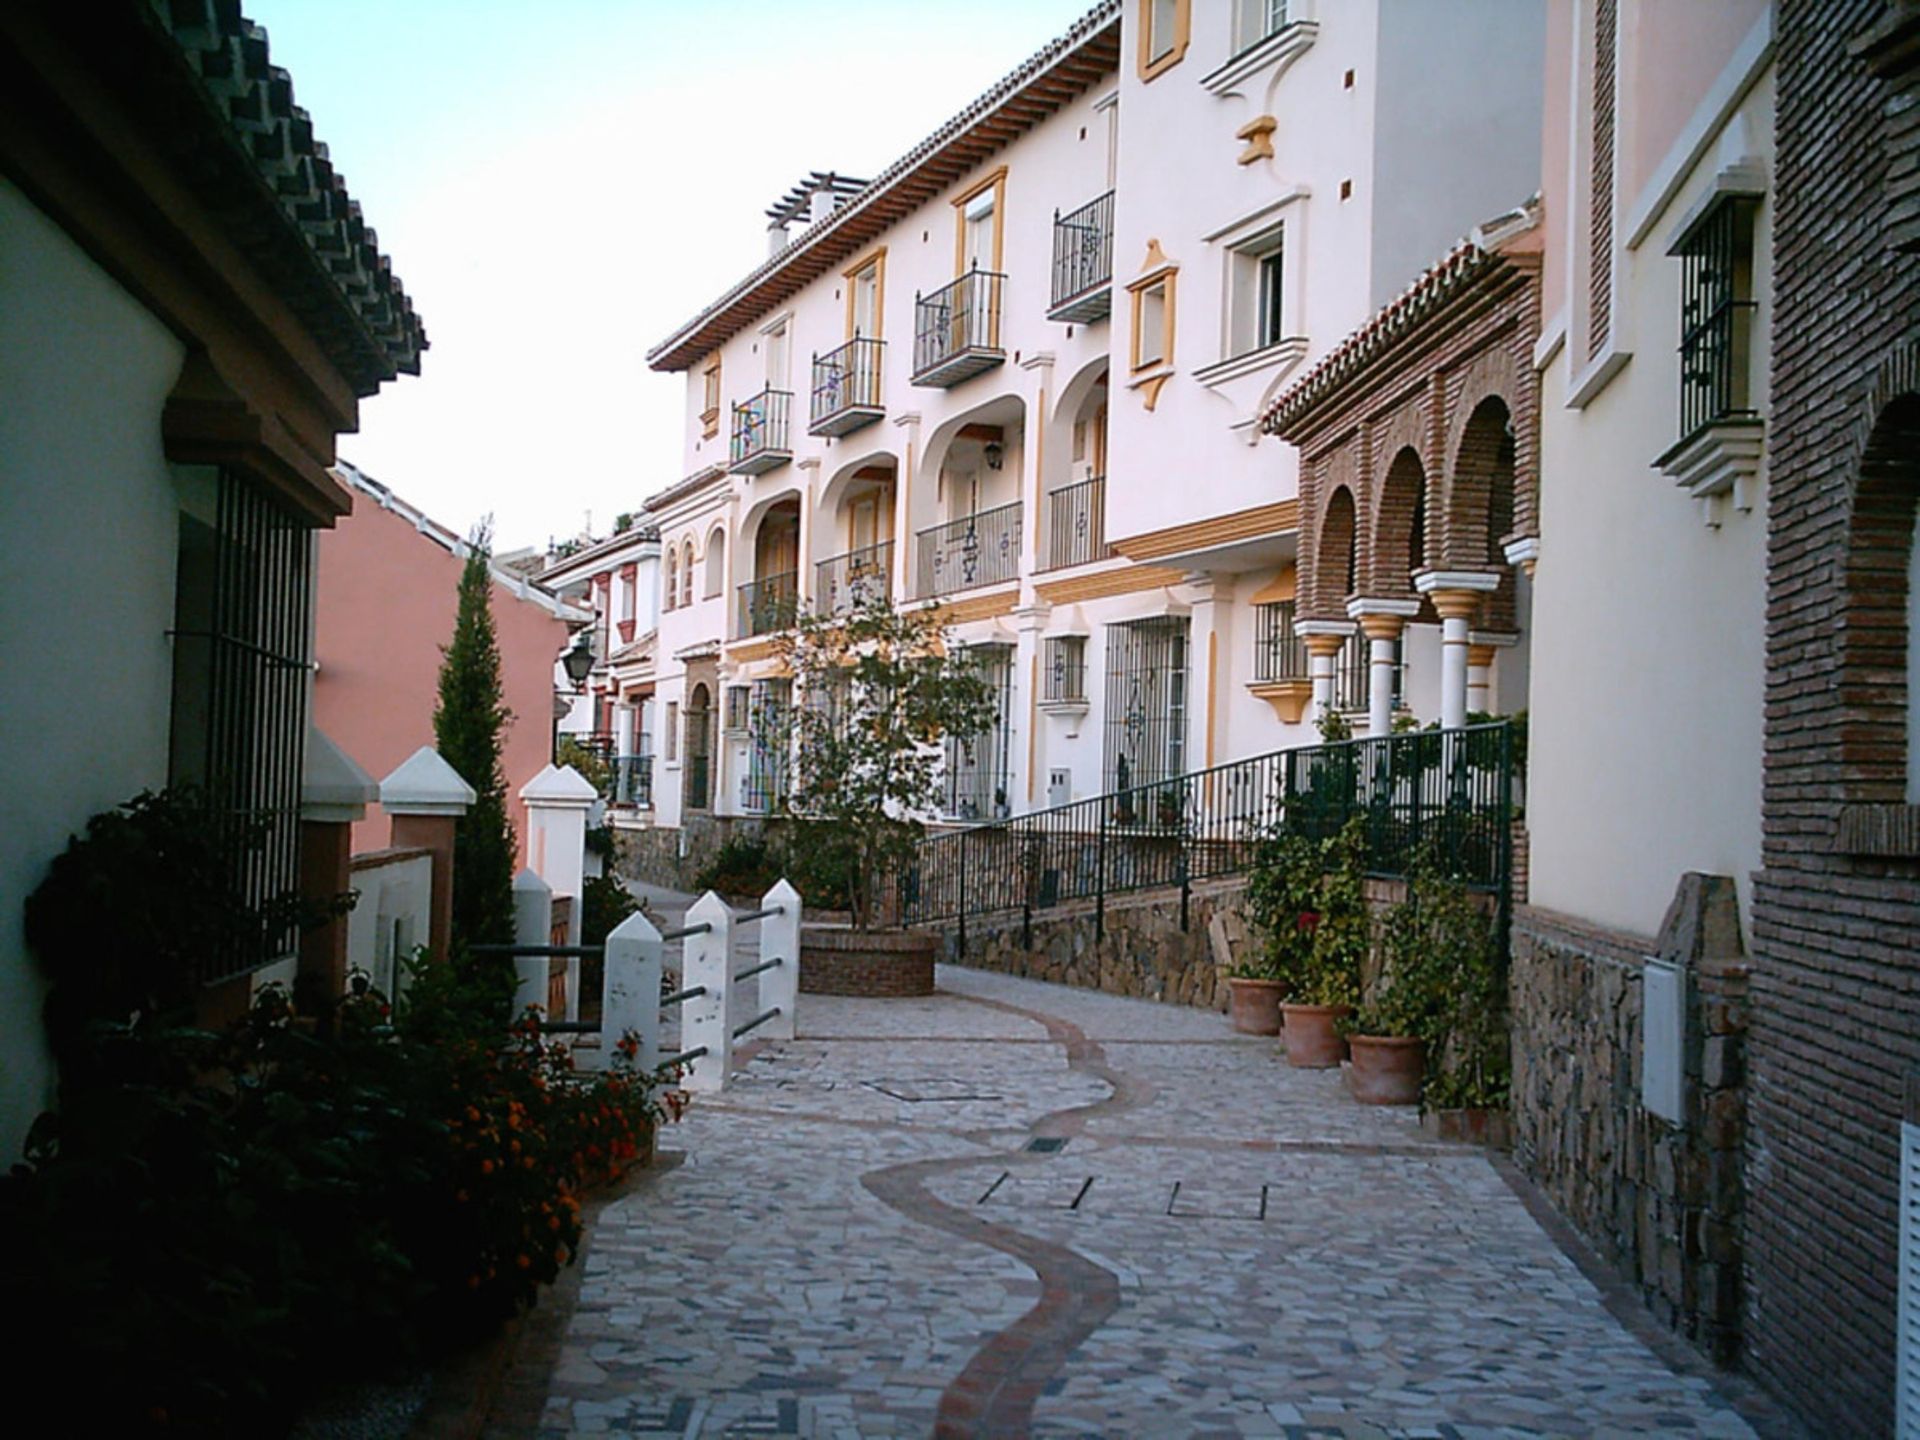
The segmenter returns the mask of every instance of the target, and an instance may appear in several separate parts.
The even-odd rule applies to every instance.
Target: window
[[[1308,675],[1307,658],[1303,642],[1294,632],[1295,601],[1279,601],[1256,604],[1253,667],[1253,679],[1256,684],[1306,679]]]
[[[684,803],[689,809],[703,810],[709,808],[711,801],[711,763],[713,740],[709,691],[705,684],[696,684],[689,696],[685,716],[686,775],[683,784]]]
[[[1277,33],[1289,23],[1290,0],[1236,0],[1235,29],[1235,52],[1251,48]]]
[[[1133,299],[1133,325],[1131,365],[1135,372],[1166,364],[1171,356],[1174,303],[1174,275],[1167,271],[1153,279],[1135,282],[1130,288]]]
[[[1189,41],[1190,27],[1190,0],[1139,0],[1138,74],[1143,81],[1149,81],[1178,63],[1183,57]]]
[[[670,546],[667,553],[666,576],[663,608],[669,610],[676,608],[678,603],[677,593],[678,579],[678,550]]]
[[[721,381],[721,359],[716,354],[707,363],[703,372],[703,409],[700,416],[703,430],[703,438],[712,438],[717,435],[722,404]]]
[[[955,197],[953,201],[956,211],[956,275],[975,269],[998,273],[1003,257],[1004,194],[1007,170],[1003,165]]]
[[[1044,643],[1044,671],[1043,700],[1049,702],[1084,702],[1086,698],[1085,681],[1085,652],[1086,638],[1082,636],[1060,636],[1046,639]]]
[[[664,759],[670,763],[678,762],[678,744],[680,704],[676,701],[669,701],[666,706],[666,721],[663,739],[664,743]]]
[[[237,471],[184,466],[177,473],[181,490],[173,645],[170,780],[200,787],[208,808],[208,824],[223,832],[232,898],[250,911],[266,911],[299,891],[300,776],[306,731],[312,531]],[[240,975],[292,952],[299,940],[289,916],[249,933],[232,933],[199,959],[196,978],[207,983]]]
[[[730,732],[745,732],[748,727],[749,689],[744,685],[732,685],[727,687],[725,697],[725,713],[724,728]]]
[[[849,339],[859,337],[874,338],[881,334],[881,315],[885,253],[884,249],[862,260],[845,272],[847,291],[847,334]]]
[[[766,387],[771,390],[782,390],[787,389],[789,324],[783,319],[765,329]]]
[[[681,593],[680,604],[691,605],[694,599],[694,549],[690,538],[684,544],[682,555],[681,578]]]
[[[1107,626],[1107,672],[1104,762],[1106,789],[1120,791],[1181,775],[1184,768],[1188,659],[1188,620],[1156,618]]]
[[[1277,227],[1235,246],[1229,253],[1229,278],[1230,306],[1228,345],[1229,357],[1247,354],[1279,343],[1285,336],[1285,253],[1283,228]]]
[[[791,681],[786,679],[757,680],[752,685],[748,719],[749,741],[748,766],[742,781],[742,810],[752,813],[766,813],[787,799],[789,774]]]
[[[705,563],[705,579],[703,593],[704,598],[714,598],[722,595],[724,588],[725,554],[725,533],[716,528],[709,537]]]
[[[1754,222],[1758,197],[1728,193],[1720,198],[1688,228],[1672,251],[1682,260],[1680,371],[1681,434],[1685,438],[1720,420],[1753,417],[1750,368],[1754,311]]]
[[[1347,638],[1335,659],[1333,705],[1337,711],[1363,715],[1370,707],[1371,640],[1363,633],[1355,633]],[[1395,638],[1393,654],[1393,675],[1391,709],[1398,710],[1404,707],[1404,636]]]
[[[994,694],[994,717],[985,731],[970,737],[948,736],[945,743],[945,790],[943,812],[952,819],[985,820],[1004,818],[1010,813],[1009,778],[1010,725],[1009,721],[1013,648],[1005,645],[968,646],[967,653]]]

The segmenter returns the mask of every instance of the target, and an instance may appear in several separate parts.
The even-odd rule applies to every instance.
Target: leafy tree
[[[879,883],[909,860],[924,828],[919,817],[938,807],[946,738],[982,736],[995,715],[994,691],[975,663],[950,643],[938,610],[896,611],[885,595],[875,595],[850,614],[833,617],[801,615],[779,644],[796,689],[794,705],[764,708],[762,742],[794,757],[790,809],[809,820],[809,844],[817,843],[819,856],[845,876],[847,907],[857,930],[872,928]]]
[[[512,894],[516,840],[509,820],[501,750],[503,729],[514,719],[504,700],[501,660],[491,608],[490,523],[483,521],[473,534],[459,587],[458,607],[451,644],[444,648],[434,726],[438,752],[476,791],[477,800],[455,827],[452,939],[456,946],[484,943],[512,943],[514,928]]]

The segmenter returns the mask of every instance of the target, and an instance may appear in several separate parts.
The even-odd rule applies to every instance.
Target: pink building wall
[[[315,725],[379,780],[422,745],[431,744],[441,649],[452,637],[462,559],[368,494],[356,493],[353,512],[319,537],[316,636]],[[566,642],[567,625],[537,602],[519,599],[511,585],[495,581],[492,608],[501,652],[506,703],[514,715],[504,732],[503,755],[510,812],[525,860],[526,819],[517,791],[549,761],[552,747],[553,663]],[[386,847],[390,821],[373,808],[353,829],[355,853]]]

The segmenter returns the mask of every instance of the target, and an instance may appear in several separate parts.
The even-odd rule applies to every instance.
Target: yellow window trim
[[[703,438],[714,438],[718,433],[721,404],[720,388],[721,358],[716,352],[703,367],[703,402],[712,401],[705,405],[700,415],[703,430]]]
[[[1174,346],[1178,265],[1168,263],[1131,282],[1127,286],[1131,299],[1130,370],[1135,374],[1171,365]],[[1163,286],[1164,292],[1163,355],[1143,361],[1141,357],[1141,326],[1143,302],[1147,292]]]
[[[1175,0],[1170,48],[1156,58],[1152,53],[1152,13],[1155,0],[1138,0],[1138,76],[1144,82],[1149,82],[1182,61],[1190,42],[1191,0]]]
[[[1003,164],[952,198],[955,214],[955,278],[965,273],[966,205],[991,188],[994,192],[992,260],[991,269],[995,272],[1002,272],[1004,252],[1005,189],[1009,168]]]
[[[855,339],[855,278],[870,267],[875,271],[875,306],[876,334],[868,338],[879,338],[879,332],[883,325],[886,257],[888,246],[880,245],[861,257],[842,271],[845,294],[846,339]]]

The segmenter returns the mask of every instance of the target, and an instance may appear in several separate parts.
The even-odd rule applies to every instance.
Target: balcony
[[[734,406],[730,448],[730,472],[754,476],[790,462],[789,419],[791,392],[770,389]]]
[[[613,762],[611,803],[617,807],[651,808],[653,803],[653,757],[650,753],[617,757]]]
[[[913,386],[948,388],[1002,363],[1006,357],[1001,345],[1001,305],[1004,274],[974,269],[931,294],[916,297],[916,317]]]
[[[930,598],[1018,579],[1022,516],[1018,502],[919,531],[918,538],[918,598]]]
[[[816,569],[815,603],[819,614],[829,616],[849,614],[871,600],[887,597],[894,550],[893,542],[886,541],[818,562]]]
[[[1110,191],[1067,215],[1056,214],[1054,225],[1051,300],[1047,318],[1062,322],[1089,322],[1107,317],[1111,310],[1112,255],[1114,192]]]
[[[797,618],[798,601],[797,572],[789,570],[738,586],[737,635],[742,638],[774,633],[792,626]]]
[[[817,436],[840,437],[884,417],[881,393],[884,341],[858,336],[824,355],[816,355],[813,361],[809,432]]]
[[[1055,491],[1048,496],[1047,570],[1059,569],[1105,559],[1112,553],[1104,538],[1104,477],[1099,475]]]

